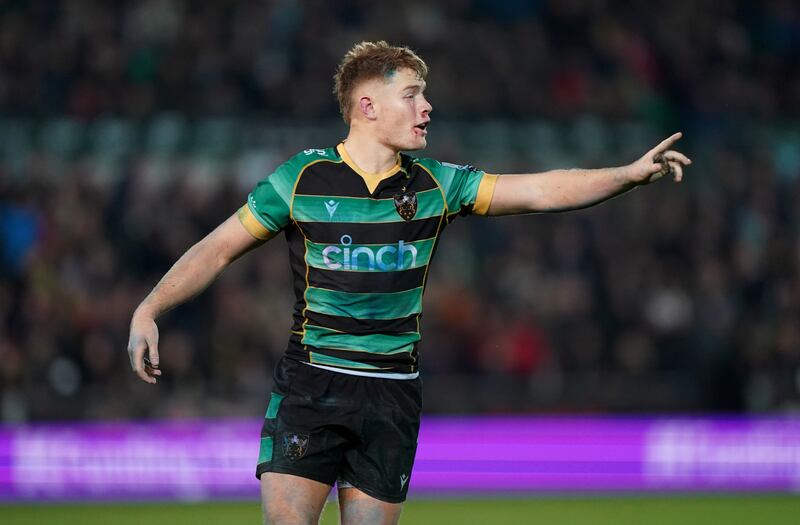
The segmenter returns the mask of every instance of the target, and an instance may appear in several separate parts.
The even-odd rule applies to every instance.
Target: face
[[[404,68],[395,72],[390,77],[372,82],[370,88],[371,96],[373,128],[380,142],[398,151],[403,150],[411,151],[426,148],[427,125],[430,121],[431,104],[426,99],[424,93],[426,86],[425,81],[419,78],[414,71]]]

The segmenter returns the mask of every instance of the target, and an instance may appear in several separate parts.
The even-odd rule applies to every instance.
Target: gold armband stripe
[[[494,192],[498,177],[498,175],[485,173],[482,178],[478,188],[475,202],[472,209],[473,214],[481,215],[485,215],[488,213]]]
[[[254,215],[247,204],[244,204],[237,212],[237,216],[243,226],[251,236],[259,240],[267,240],[274,236],[275,234],[263,226]]]

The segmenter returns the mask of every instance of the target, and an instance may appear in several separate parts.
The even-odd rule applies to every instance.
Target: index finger
[[[682,137],[682,132],[677,132],[660,142],[656,147],[651,150],[652,153],[657,154],[666,151],[674,143]]]

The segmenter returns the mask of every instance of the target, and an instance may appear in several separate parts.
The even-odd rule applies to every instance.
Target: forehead
[[[416,74],[413,70],[406,68],[401,68],[381,77],[373,78],[358,84],[353,93],[356,98],[363,96],[394,96],[398,93],[401,93],[408,89],[421,92],[425,90],[426,86],[425,81]]]
[[[424,88],[426,84],[425,80],[420,77],[414,70],[407,68],[401,68],[391,72],[385,76],[384,80],[386,84],[402,89],[408,87],[420,87]]]

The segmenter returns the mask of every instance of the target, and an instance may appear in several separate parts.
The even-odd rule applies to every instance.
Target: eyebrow
[[[410,84],[403,88],[403,91],[413,90],[414,91],[423,91],[426,87],[426,83],[422,82],[423,83],[415,84]]]

